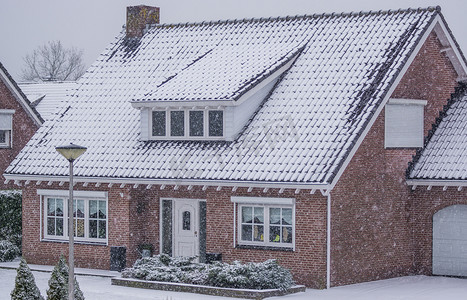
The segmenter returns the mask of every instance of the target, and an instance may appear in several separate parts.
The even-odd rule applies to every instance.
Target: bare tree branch
[[[57,81],[76,80],[84,74],[85,70],[85,66],[83,62],[83,51],[74,47],[67,49],[63,47],[60,41],[51,41],[41,46],[40,46],[30,54],[26,55],[24,58],[24,68],[21,75],[22,80],[35,82],[42,81]]]

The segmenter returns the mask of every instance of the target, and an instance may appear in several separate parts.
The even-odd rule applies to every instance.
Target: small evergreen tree
[[[45,300],[41,295],[39,290],[37,286],[33,275],[25,260],[21,258],[20,264],[17,270],[17,275],[15,279],[15,287],[11,293],[11,300],[21,300],[25,299],[32,300]]]
[[[47,291],[47,300],[68,300],[68,281],[69,277],[68,272],[68,267],[65,260],[64,256],[62,255],[59,260],[53,271],[50,279],[49,280],[49,288]],[[85,299],[83,294],[75,277],[74,294],[74,298],[77,300],[83,300]]]

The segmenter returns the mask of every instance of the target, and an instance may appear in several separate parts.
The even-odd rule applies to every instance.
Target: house
[[[45,123],[7,169],[3,176],[23,187],[23,254],[31,264],[53,264],[59,255],[67,253],[67,228],[68,162],[55,151],[55,147],[72,142],[89,148],[75,163],[75,264],[80,267],[109,269],[116,248],[124,250],[128,267],[138,258],[140,245],[151,244],[155,252],[178,256],[197,255],[202,262],[209,258],[220,258],[225,261],[263,261],[272,257],[291,270],[297,282],[312,287],[328,287],[411,274],[431,274],[431,261],[427,259],[429,232],[414,232],[428,212],[419,211],[412,186],[406,182],[407,167],[460,82],[466,79],[466,61],[438,7],[389,11],[315,15],[179,24],[158,24],[159,8],[136,6],[127,9],[127,26],[77,83],[76,90],[52,122]]]
[[[33,135],[43,122],[42,118],[34,108],[30,104],[26,97],[3,65],[0,62],[0,175],[4,172],[8,166]],[[6,184],[2,175],[0,178],[0,190],[18,188],[13,182]]]
[[[31,104],[44,120],[51,119],[58,110],[59,110],[67,96],[73,93],[76,83],[75,81],[52,81],[48,82],[20,83],[18,85],[23,92],[27,97]]]

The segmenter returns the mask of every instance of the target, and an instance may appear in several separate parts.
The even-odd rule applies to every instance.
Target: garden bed
[[[263,299],[269,297],[286,295],[305,291],[305,286],[301,285],[296,285],[284,290],[282,289],[266,289],[262,290],[229,288],[208,286],[180,283],[153,281],[142,280],[130,278],[112,278],[111,281],[112,285],[159,290],[167,291],[195,293],[209,295],[221,296],[251,299]]]

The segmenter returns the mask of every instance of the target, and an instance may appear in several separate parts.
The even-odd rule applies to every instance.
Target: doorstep
[[[252,299],[263,299],[268,297],[281,296],[301,292],[305,292],[305,286],[299,285],[294,286],[284,291],[277,289],[256,290],[250,289],[241,289],[207,286],[179,283],[153,281],[125,278],[111,278],[111,285],[116,285],[129,287],[151,289],[167,291],[181,292],[185,292],[219,296]]]
[[[120,273],[116,271],[113,271],[97,269],[79,268],[75,268],[75,275],[94,276],[111,278],[115,277],[120,276]],[[33,271],[44,272],[52,272],[54,267],[49,265],[42,265],[28,264],[29,268]],[[8,262],[0,262],[0,269],[16,269],[19,267],[20,259],[16,258],[15,260]]]

